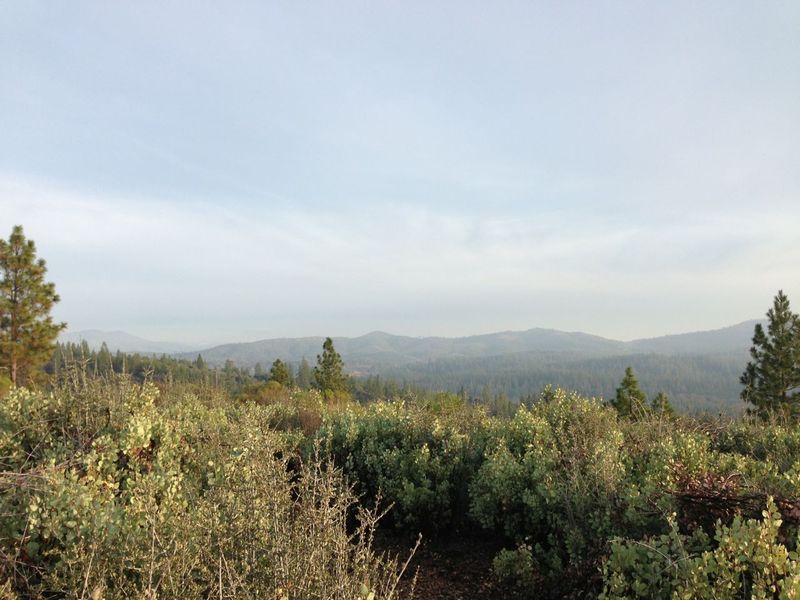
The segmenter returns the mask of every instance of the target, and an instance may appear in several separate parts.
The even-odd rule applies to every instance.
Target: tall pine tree
[[[289,387],[292,382],[291,374],[286,364],[282,360],[278,358],[272,364],[269,374],[269,379],[279,384],[284,387]]]
[[[314,375],[314,371],[306,358],[303,357],[297,369],[296,382],[297,386],[302,389],[308,389],[313,385]]]
[[[34,242],[25,238],[22,227],[17,225],[13,229],[8,241],[0,238],[0,372],[7,373],[13,384],[22,385],[34,378],[37,368],[45,363],[52,354],[58,334],[65,328],[66,324],[53,322],[50,312],[53,306],[59,299],[53,283],[45,282],[46,265],[44,259],[36,259],[36,248]]]
[[[791,311],[788,297],[780,290],[773,301],[773,306],[767,313],[768,324],[766,333],[760,323],[756,324],[750,352],[751,359],[740,379],[744,387],[740,398],[754,406],[749,411],[764,417],[775,412],[797,415],[800,411],[800,317]]]
[[[332,339],[328,336],[323,345],[323,354],[317,356],[317,365],[314,369],[314,378],[317,386],[321,391],[339,392],[346,391],[347,387],[347,381],[343,371],[343,362],[340,355],[334,348]]]
[[[113,359],[106,343],[104,341],[96,356],[95,370],[96,374],[109,375],[113,370]]]
[[[611,401],[611,405],[616,409],[620,416],[630,417],[643,415],[645,408],[646,396],[640,388],[632,368],[630,366],[625,369],[625,375],[620,385],[617,389],[615,399]]]

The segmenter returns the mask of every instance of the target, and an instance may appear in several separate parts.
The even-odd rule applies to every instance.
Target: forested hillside
[[[559,386],[589,396],[608,399],[612,397],[626,367],[631,366],[636,370],[645,392],[650,396],[662,391],[669,395],[675,407],[684,412],[734,413],[744,409],[739,397],[740,390],[739,377],[746,358],[745,354],[725,355],[672,355],[638,354],[592,358],[587,358],[566,353],[519,353],[477,358],[444,359],[381,371],[388,378],[429,389],[442,389],[454,392],[462,390],[472,397],[487,398],[501,393],[512,399],[536,396],[545,385]]]
[[[586,358],[650,353],[667,354],[746,354],[755,321],[750,321],[722,329],[623,342],[578,332],[568,332],[538,328],[525,331],[511,331],[455,338],[435,337],[409,337],[376,332],[352,338],[334,336],[333,340],[352,372],[376,373],[383,369],[416,364],[447,358],[475,358],[527,352],[552,353],[565,353]],[[227,344],[177,355],[192,360],[199,352],[209,364],[220,365],[229,359],[241,366],[252,367],[257,363],[267,364],[278,358],[298,363],[302,358],[313,359],[323,341],[323,337],[269,339],[254,342]]]
[[[333,338],[351,374],[362,377],[379,375],[386,380],[431,390],[443,390],[485,400],[501,394],[516,402],[538,394],[545,385],[552,384],[590,396],[610,398],[626,365],[635,368],[648,395],[665,391],[678,409],[689,412],[734,413],[741,410],[739,379],[756,320],[721,329],[623,342],[585,334],[536,329],[520,332],[505,332],[459,338],[416,338],[376,332],[356,338]],[[228,344],[199,352],[209,365],[222,366],[227,360],[245,368],[269,364],[278,357],[296,367],[304,357],[313,360],[323,338],[265,340],[244,344]],[[191,352],[179,356],[193,360]]]

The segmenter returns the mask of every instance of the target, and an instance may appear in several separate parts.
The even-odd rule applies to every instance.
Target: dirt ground
[[[492,560],[501,547],[497,541],[478,536],[463,535],[435,540],[423,539],[412,560],[403,580],[409,584],[416,574],[416,583],[413,597],[428,600],[444,600],[501,599],[507,597],[496,581],[492,572]],[[407,557],[408,551],[414,544],[415,540],[390,534],[383,534],[375,541],[378,548],[400,556],[401,562]]]

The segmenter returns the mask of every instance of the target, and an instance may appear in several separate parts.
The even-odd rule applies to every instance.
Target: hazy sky
[[[62,298],[55,314],[73,329],[121,329],[146,337],[199,343],[304,335],[356,335],[377,329],[408,335],[457,335],[541,326],[589,332],[624,339],[723,326],[763,315],[779,287],[800,307],[800,2],[783,2],[262,2],[39,2],[27,0],[0,2],[0,234],[6,237],[18,222],[35,241]]]

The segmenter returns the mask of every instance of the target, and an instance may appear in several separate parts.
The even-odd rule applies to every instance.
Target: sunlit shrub
[[[625,471],[622,454],[623,438],[613,411],[592,400],[558,391],[550,402],[537,404],[531,411],[521,409],[490,451],[472,486],[472,516],[486,528],[500,530],[511,539],[532,546],[530,556],[536,560],[538,570],[557,574],[570,564],[575,565],[592,556],[595,548],[616,531],[616,524],[620,511],[618,491],[622,485]]]
[[[398,596],[398,564],[375,555],[370,547],[376,520],[374,513],[356,507],[354,497],[338,471],[315,460],[301,464],[292,453],[302,434],[274,430],[274,407],[248,403],[232,403],[213,394],[203,398],[177,390],[163,396],[152,385],[137,385],[123,377],[103,382],[79,377],[49,393],[14,390],[0,406],[0,452],[4,466],[0,481],[0,591],[28,596],[114,598],[148,597],[305,598],[390,598]],[[360,518],[348,532],[348,519],[355,509]]]
[[[642,540],[617,540],[612,545],[611,554],[604,566],[604,590],[601,598],[607,600],[628,598],[721,599],[747,598],[758,599],[774,598],[793,599],[800,597],[800,568],[796,554],[779,542],[780,517],[775,504],[769,499],[762,521],[735,517],[729,526],[718,521],[713,542],[699,529],[689,536],[679,534],[673,520],[670,534]]]
[[[469,500],[468,487],[482,459],[485,434],[486,418],[482,413],[465,409],[445,415],[438,415],[427,411],[424,407],[408,406],[402,403],[378,403],[365,407],[355,407],[326,416],[317,435],[325,451],[343,471],[368,503],[381,498],[387,504],[393,504],[390,516],[397,526],[414,531],[436,532],[463,524],[466,518]]]

